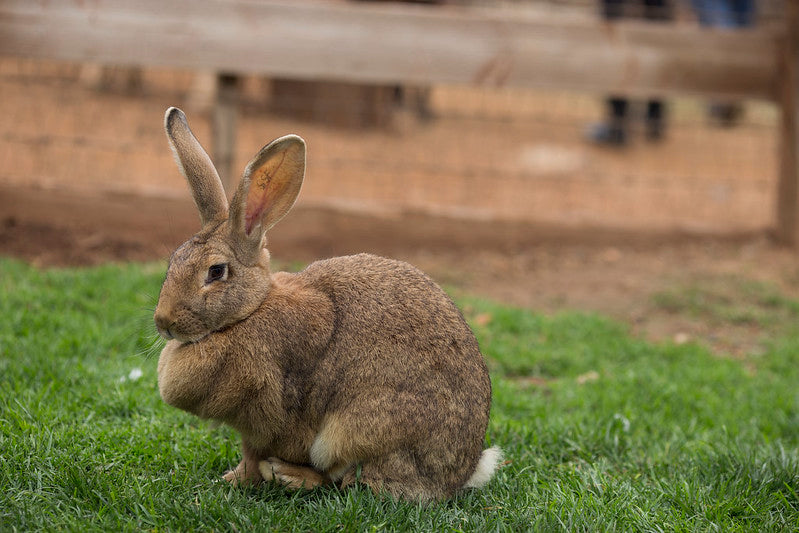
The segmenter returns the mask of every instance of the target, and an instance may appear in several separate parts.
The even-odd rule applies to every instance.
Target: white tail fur
[[[473,474],[464,485],[464,488],[481,488],[490,480],[503,457],[501,448],[494,446],[483,451],[481,457]]]

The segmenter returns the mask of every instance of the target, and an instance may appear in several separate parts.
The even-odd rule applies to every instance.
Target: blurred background
[[[709,324],[672,313],[652,298],[675,285],[705,284],[726,295],[729,279],[757,279],[794,293],[799,286],[795,257],[796,149],[795,98],[795,37],[790,0],[710,1],[559,0],[394,2],[212,0],[164,2],[111,1],[44,3],[8,0],[0,7],[0,252],[44,265],[81,265],[112,261],[163,259],[198,228],[197,216],[161,129],[166,107],[181,106],[231,191],[250,157],[271,139],[294,131],[309,145],[307,178],[297,208],[270,235],[271,254],[284,266],[351,252],[369,251],[409,260],[432,274],[439,282],[514,304],[550,311],[571,308],[595,310],[623,319],[651,337],[684,340],[701,337],[732,351],[749,349],[750,325]]]

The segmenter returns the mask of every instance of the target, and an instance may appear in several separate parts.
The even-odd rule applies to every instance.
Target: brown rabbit
[[[296,489],[337,482],[343,487],[360,480],[372,489],[414,501],[448,498],[461,488],[482,486],[490,479],[502,454],[498,448],[482,449],[489,415],[491,388],[487,369],[473,334],[453,302],[427,275],[405,263],[365,254],[318,261],[296,274],[270,272],[269,252],[264,248],[266,232],[292,208],[304,178],[305,142],[296,135],[282,137],[265,146],[248,164],[229,208],[214,165],[189,128],[182,110],[169,108],[165,117],[165,131],[200,212],[202,230],[172,253],[154,317],[158,330],[168,341],[157,364],[160,395],[169,405],[228,424],[242,434],[243,460],[223,477],[232,483],[274,480]]]

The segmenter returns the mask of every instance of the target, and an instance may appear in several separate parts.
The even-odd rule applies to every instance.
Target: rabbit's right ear
[[[223,186],[219,176],[210,158],[191,131],[189,127],[184,113],[179,108],[171,107],[165,113],[165,131],[181,172],[188,181],[195,203],[199,211],[202,226],[226,219],[228,214],[228,205]]]
[[[229,220],[232,239],[239,252],[240,260],[246,258],[254,263],[260,255],[264,236],[267,231],[286,215],[296,201],[304,178],[306,149],[304,140],[296,135],[287,135],[272,142],[260,150],[247,166],[231,203]]]

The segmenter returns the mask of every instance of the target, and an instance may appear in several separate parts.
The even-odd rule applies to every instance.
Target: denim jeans
[[[731,28],[738,28],[751,26],[754,20],[755,8],[755,4],[754,0],[692,0],[692,4],[697,14],[701,25],[710,27]]]

